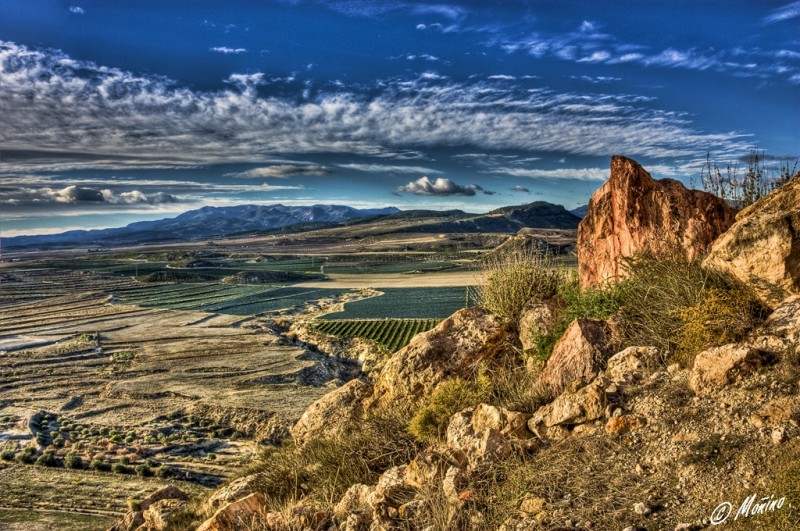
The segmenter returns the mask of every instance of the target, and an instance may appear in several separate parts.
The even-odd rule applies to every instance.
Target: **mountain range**
[[[387,231],[446,233],[515,232],[523,228],[576,229],[580,218],[559,205],[540,201],[525,205],[505,207],[485,214],[470,214],[460,210],[440,211],[417,210],[401,211],[394,207],[374,209],[360,209],[339,205],[288,206],[282,205],[243,205],[227,207],[204,207],[181,214],[173,218],[132,223],[124,227],[92,230],[76,230],[49,235],[19,236],[1,239],[3,248],[131,245],[136,244],[199,240],[229,236],[281,231],[290,232],[327,227],[375,222],[386,223]],[[402,229],[392,224],[401,220],[405,221]]]

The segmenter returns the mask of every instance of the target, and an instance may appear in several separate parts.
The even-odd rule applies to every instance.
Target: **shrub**
[[[121,434],[114,434],[114,435],[110,437],[110,441],[117,443],[122,442],[123,440],[123,438]]]
[[[712,288],[707,291],[704,298],[694,305],[679,309],[677,313],[682,323],[681,330],[676,342],[676,359],[684,366],[689,365],[697,353],[711,347],[739,341],[766,316],[761,304],[749,293],[742,289],[730,289]]]
[[[69,469],[83,469],[83,462],[80,456],[73,452],[70,452],[65,456],[64,461],[64,466]]]
[[[155,469],[155,474],[157,478],[162,479],[167,478],[173,475],[173,471],[170,466],[162,465]]]
[[[126,465],[130,464],[130,457],[126,455],[124,455],[119,458],[119,463]]]
[[[6,449],[1,452],[0,453],[0,459],[4,460],[5,461],[13,461],[16,455],[14,451],[9,449]]]
[[[40,466],[55,467],[57,464],[53,450],[45,450],[39,457],[36,461],[36,464]]]
[[[100,471],[109,471],[111,468],[109,464],[99,457],[95,457],[90,461],[89,467],[91,470]]]
[[[257,464],[244,471],[244,475],[257,474],[259,488],[267,498],[267,505],[276,510],[302,498],[312,502],[330,503],[341,498],[350,486],[357,483],[374,484],[381,473],[392,467],[410,462],[420,447],[405,430],[408,420],[404,408],[395,408],[391,411],[377,411],[361,422],[357,428],[334,439],[318,439],[310,441],[301,448],[290,446],[266,449],[261,455]]]
[[[526,303],[536,300],[546,300],[555,296],[564,278],[564,272],[556,267],[551,255],[517,250],[513,251],[493,253],[486,258],[482,265],[485,283],[477,289],[477,298],[479,305],[490,311],[499,318],[516,324]]]
[[[37,452],[35,448],[28,446],[23,449],[16,457],[17,461],[21,463],[31,464],[35,462]]]
[[[418,410],[409,423],[408,431],[416,440],[425,443],[435,439],[444,437],[449,420],[454,414],[463,409],[490,400],[492,385],[489,377],[485,374],[479,374],[475,381],[469,381],[457,378],[445,382],[439,385],[430,396],[423,407]]]
[[[126,474],[130,473],[130,469],[126,466],[120,462],[116,463],[114,463],[111,468],[112,473],[122,474]]]
[[[136,475],[143,477],[149,477],[153,475],[153,473],[150,467],[141,463],[134,468]]]

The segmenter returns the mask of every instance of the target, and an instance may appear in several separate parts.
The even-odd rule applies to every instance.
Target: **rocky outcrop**
[[[204,508],[206,512],[210,512],[215,511],[221,507],[241,499],[257,491],[258,489],[258,475],[248,475],[236,479],[229,484],[215,491],[208,499],[205,504]]]
[[[424,397],[429,395],[438,384],[448,379],[458,377],[469,379],[481,362],[499,362],[510,350],[508,328],[489,312],[478,308],[468,308],[457,312],[428,332],[417,335],[408,345],[396,353],[386,362],[375,383],[374,395],[370,400],[370,406],[397,406],[404,403],[414,404]]]
[[[734,382],[760,368],[762,364],[761,354],[758,350],[745,345],[737,344],[730,344],[709,349],[696,356],[689,380],[689,387],[699,396],[705,396]]]
[[[571,323],[556,344],[541,374],[541,379],[551,390],[556,395],[575,381],[585,384],[593,380],[601,370],[605,368],[607,359],[611,353],[609,346],[609,337],[610,331],[607,323],[598,320],[578,319]]]
[[[357,420],[363,415],[364,411],[363,407],[364,399],[372,393],[372,385],[364,381],[355,379],[327,394],[308,407],[302,416],[291,430],[292,437],[297,445],[301,446],[311,439],[320,438],[333,438],[349,428]]]
[[[526,425],[530,415],[524,414],[485,404],[481,404],[474,408],[469,408],[455,414],[450,420],[447,430],[447,446],[465,456],[468,470],[479,470],[507,457],[516,451],[525,449],[528,445],[518,444],[520,440],[530,439],[532,435]]]
[[[584,287],[624,277],[623,259],[643,251],[659,252],[677,249],[690,259],[701,257],[708,251],[713,241],[734,223],[734,211],[721,199],[709,193],[686,189],[682,183],[671,179],[655,180],[636,161],[620,156],[613,156],[611,162],[610,178],[590,199],[587,216],[579,224],[577,244],[580,282]]]
[[[708,256],[703,263],[707,266],[728,273],[750,286],[765,305],[774,308],[790,295],[800,294],[800,176],[796,176],[792,180],[738,213],[734,225],[714,243]]]
[[[118,522],[108,530],[110,531],[158,531],[166,528],[173,513],[185,506],[189,497],[182,490],[170,485],[157,490],[149,496],[140,501],[136,509],[129,512]]]
[[[204,522],[196,531],[234,531],[251,529],[253,525],[266,511],[266,502],[262,493],[253,493],[241,499],[227,504],[216,511],[212,517]]]
[[[569,428],[599,419],[603,417],[608,401],[605,390],[608,383],[604,378],[597,378],[594,382],[576,390],[567,390],[552,402],[540,408],[530,419],[527,425],[530,431],[543,439],[562,438],[566,435]]]

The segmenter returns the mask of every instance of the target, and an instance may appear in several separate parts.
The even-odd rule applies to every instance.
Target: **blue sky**
[[[611,154],[634,157],[656,176],[697,180],[706,152],[721,163],[738,160],[755,147],[770,157],[798,157],[800,73],[800,1],[532,1],[435,3],[406,1],[219,1],[0,0],[0,230],[5,236],[117,225],[169,216],[201,206],[248,203],[337,204],[486,211],[500,206],[546,200],[572,208],[585,203],[606,177]]]

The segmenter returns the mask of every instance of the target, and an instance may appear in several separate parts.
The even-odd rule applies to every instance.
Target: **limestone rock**
[[[608,434],[622,436],[642,428],[647,423],[645,418],[637,415],[623,415],[611,417],[606,423],[605,428]]]
[[[611,160],[610,178],[591,198],[586,216],[579,225],[577,245],[580,283],[584,286],[624,278],[623,259],[642,251],[660,252],[669,249],[678,249],[690,259],[701,257],[708,251],[712,242],[734,223],[734,211],[721,199],[709,193],[686,189],[682,183],[673,179],[654,180],[636,161],[620,156],[614,156]]]
[[[644,378],[653,370],[657,367],[659,357],[659,352],[657,348],[653,347],[629,347],[608,359],[607,366],[605,373],[606,377],[613,382],[620,383],[634,383]]]
[[[609,327],[604,321],[583,319],[577,319],[570,324],[565,332],[555,345],[552,353],[541,375],[542,381],[549,386],[554,394],[559,394],[565,388],[574,382],[579,381],[584,384],[591,382],[605,366],[610,352],[608,344],[609,340]]]
[[[130,511],[125,514],[123,518],[115,523],[108,531],[133,531],[138,529],[145,523],[141,511]]]
[[[704,261],[705,265],[731,274],[752,288],[764,304],[772,308],[777,307],[787,296],[800,294],[800,175],[738,213],[734,225],[714,243],[708,256]]]
[[[405,469],[405,482],[418,489],[422,489],[440,482],[444,476],[448,468],[454,465],[458,465],[457,460],[447,448],[436,448],[430,447],[418,453]]]
[[[246,497],[256,491],[257,487],[258,476],[254,475],[250,475],[235,479],[228,485],[217,490],[209,497],[205,504],[205,511],[213,511],[221,507]]]
[[[764,331],[769,334],[788,341],[796,345],[800,345],[800,296],[793,296],[787,298],[779,304],[765,322],[762,327]]]
[[[800,398],[794,396],[778,398],[767,403],[751,415],[750,422],[757,427],[778,427],[783,426],[792,421],[796,421],[800,420]]]
[[[602,378],[598,378],[593,382],[575,391],[567,390],[553,401],[537,410],[528,422],[528,429],[542,438],[551,438],[553,433],[547,428],[560,427],[566,428],[596,420],[602,417],[608,403],[605,391],[608,382]]]
[[[171,485],[169,485],[157,490],[149,496],[143,499],[139,504],[140,510],[144,511],[152,504],[158,501],[166,499],[176,499],[185,501],[189,499],[189,496],[178,488]]]
[[[760,368],[762,361],[760,352],[748,346],[739,344],[730,344],[712,348],[697,355],[689,379],[689,387],[699,396],[705,396],[736,381],[740,378]]]
[[[263,494],[256,492],[236,501],[234,501],[222,507],[209,519],[204,522],[196,531],[235,531],[249,529],[252,524],[256,520],[266,512],[266,503]]]
[[[542,302],[536,302],[527,304],[522,310],[518,325],[519,337],[523,350],[530,350],[536,347],[535,341],[538,336],[545,335],[549,332],[553,324],[553,314],[552,303]]]
[[[509,330],[489,312],[478,308],[468,308],[457,312],[428,332],[417,335],[408,345],[396,353],[386,362],[375,383],[374,395],[370,401],[370,406],[390,405],[394,408],[403,403],[415,403],[432,392],[435,387],[444,380],[456,377],[469,378],[481,361],[496,361],[508,354]]]
[[[471,422],[473,428],[475,432],[479,433],[489,429],[497,431],[501,434],[508,437],[524,439],[533,436],[527,428],[527,422],[531,415],[519,412],[511,411],[502,407],[498,407],[485,404],[479,404],[475,409],[472,415]]]
[[[142,516],[144,520],[143,526],[149,531],[162,531],[168,526],[171,515],[175,512],[181,509],[186,505],[186,501],[178,499],[161,499],[150,504],[146,509],[142,511]]]
[[[466,457],[469,470],[475,470],[492,464],[507,457],[517,450],[523,450],[527,445],[517,443],[532,436],[524,424],[530,416],[483,404],[474,408],[468,408],[452,416],[447,429],[447,444],[449,448],[461,452]]]
[[[448,501],[452,504],[458,504],[461,493],[465,491],[469,485],[469,477],[464,469],[453,466],[446,471],[442,484],[443,491]]]
[[[349,518],[354,515],[359,516],[358,522],[351,521],[351,526],[356,524],[364,523],[372,520],[372,510],[367,501],[368,497],[375,488],[361,484],[355,484],[349,488],[334,508],[333,514],[337,521],[342,522],[354,519]]]
[[[292,437],[297,445],[301,446],[312,439],[327,437],[335,437],[350,428],[363,414],[363,405],[365,398],[371,394],[372,388],[371,384],[358,379],[354,379],[322,397],[308,407],[291,431]]]

